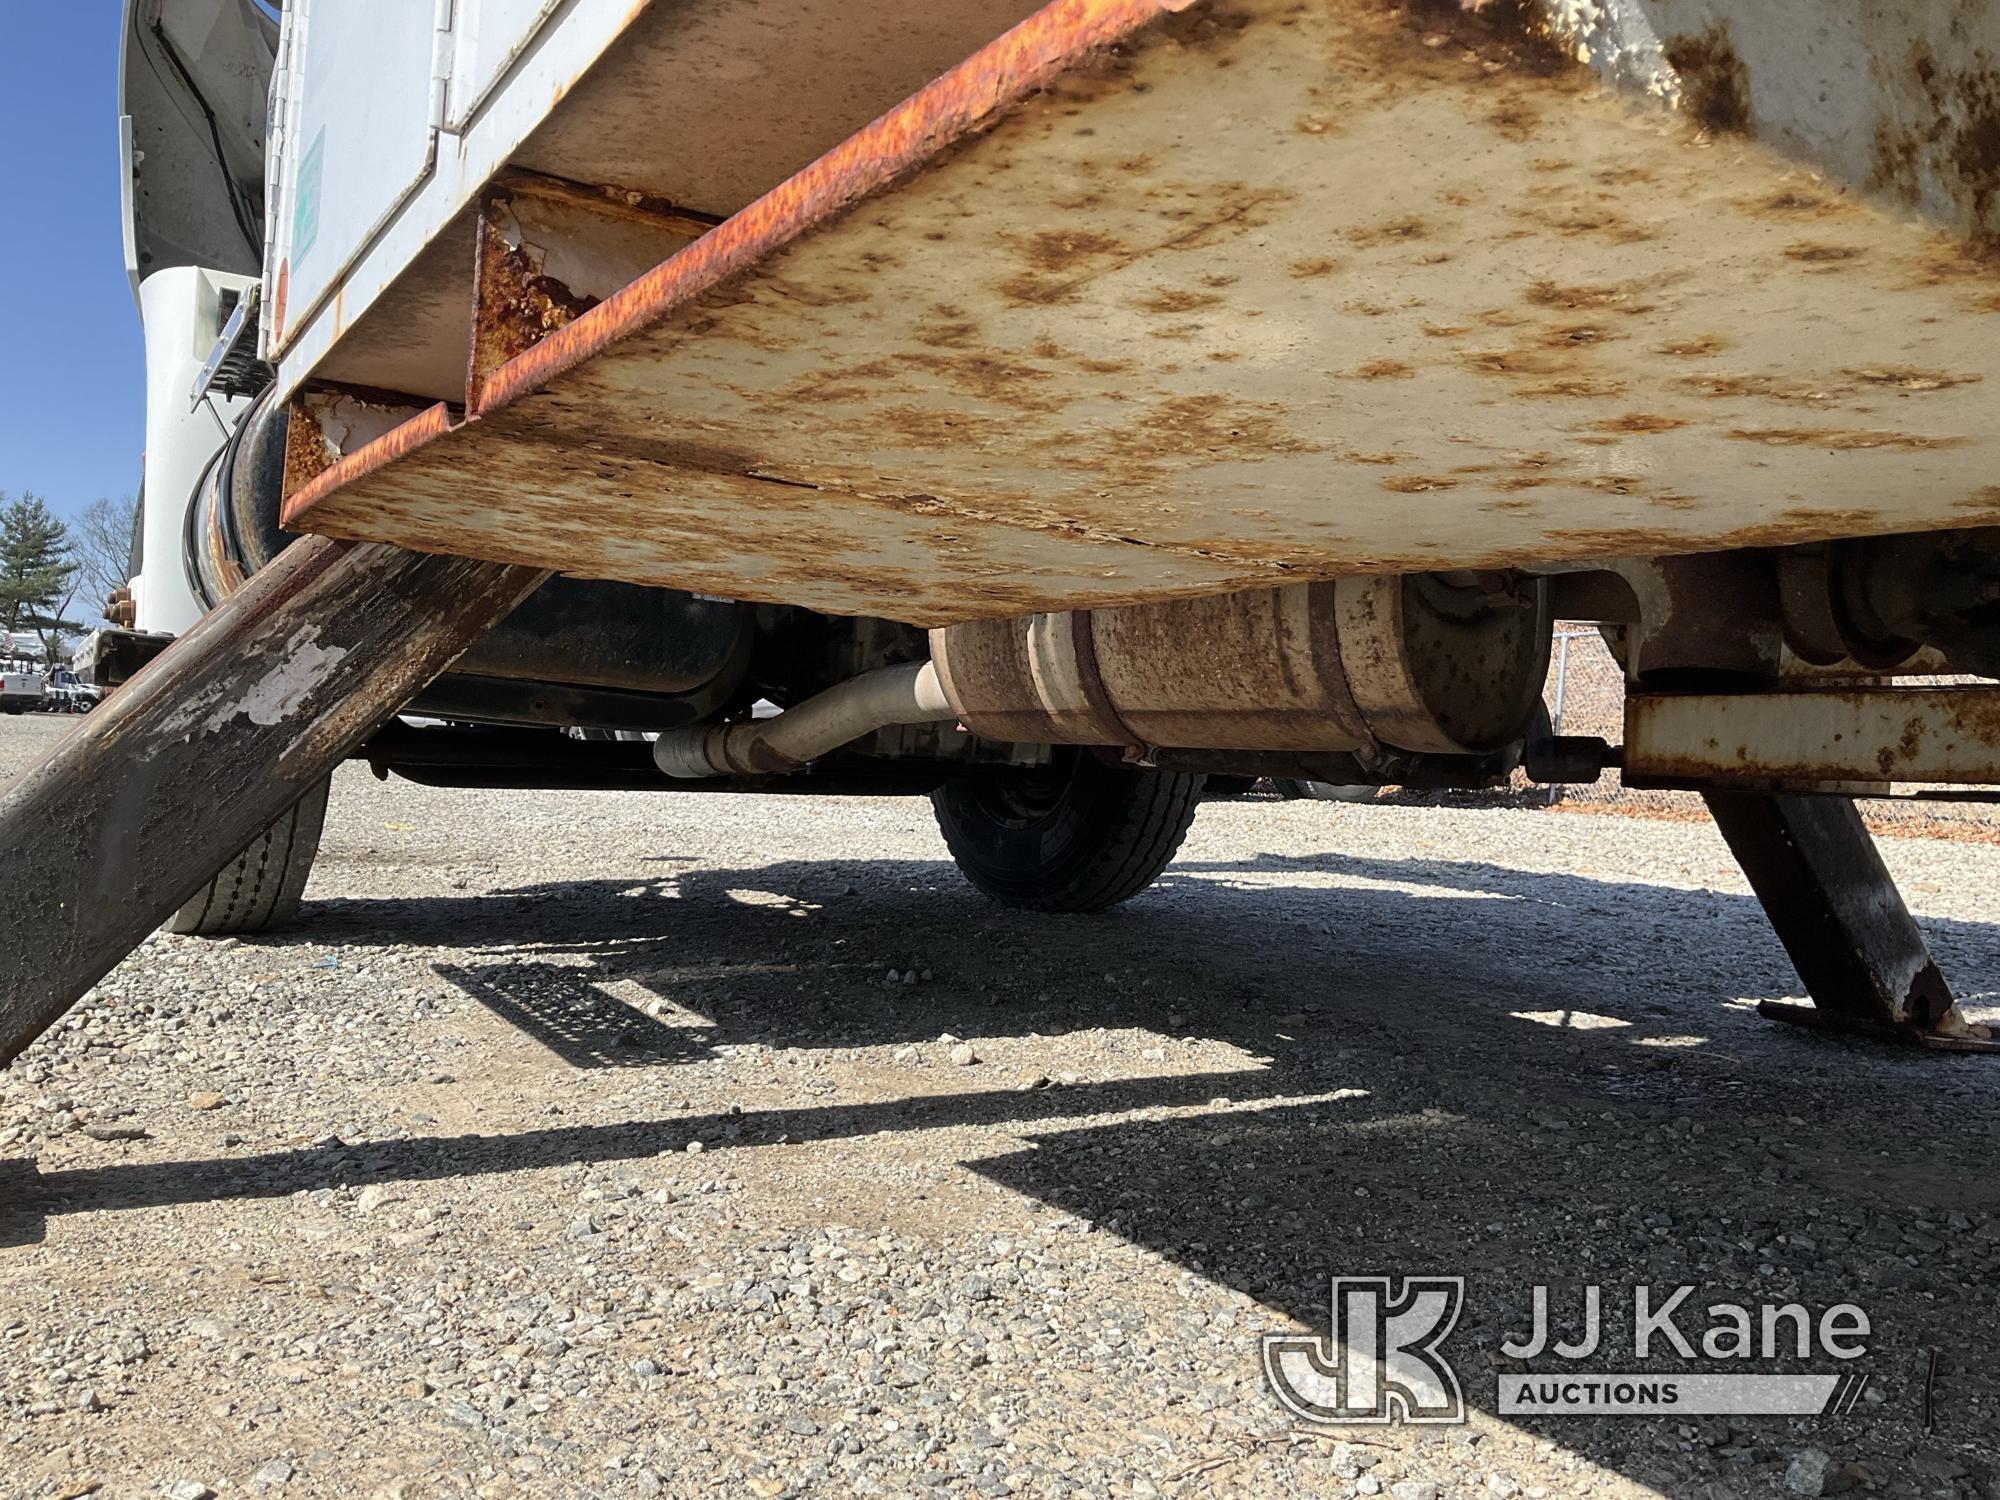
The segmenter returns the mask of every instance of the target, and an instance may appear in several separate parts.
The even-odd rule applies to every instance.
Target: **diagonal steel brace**
[[[1704,799],[1814,1001],[1810,1007],[1766,1000],[1758,1008],[1767,1018],[1944,1050],[2000,1051],[1988,1028],[1966,1021],[1850,797],[1710,793]]]
[[[10,895],[0,914],[0,1066],[14,1057],[365,738],[547,578],[541,569],[414,553],[390,545],[309,538],[294,544],[96,710],[0,798],[0,888]]]

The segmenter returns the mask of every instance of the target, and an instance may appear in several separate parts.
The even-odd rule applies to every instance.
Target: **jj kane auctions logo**
[[[1332,1278],[1328,1335],[1266,1334],[1261,1341],[1262,1364],[1270,1387],[1290,1413],[1311,1423],[1463,1423],[1467,1412],[1458,1376],[1443,1349],[1464,1308],[1466,1283],[1463,1277],[1414,1276],[1396,1283],[1387,1277]],[[1501,1415],[1630,1414],[1812,1415],[1846,1413],[1861,1396],[1869,1377],[1854,1370],[1797,1373],[1762,1370],[1580,1370],[1568,1365],[1596,1357],[1605,1345],[1604,1295],[1599,1285],[1583,1288],[1581,1336],[1571,1341],[1553,1336],[1548,1287],[1532,1287],[1530,1332],[1502,1342],[1501,1353],[1516,1361],[1554,1359],[1557,1368],[1500,1374],[1495,1410]],[[1844,1302],[1815,1314],[1800,1304],[1712,1302],[1696,1312],[1692,1285],[1662,1291],[1643,1284],[1630,1292],[1631,1358],[1726,1363],[1826,1359],[1845,1364],[1865,1356],[1871,1328],[1866,1312]]]

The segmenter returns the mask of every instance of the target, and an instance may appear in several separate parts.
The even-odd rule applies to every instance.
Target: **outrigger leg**
[[[1766,1018],[1947,1050],[2000,1051],[1987,1028],[1967,1023],[1850,797],[1819,795],[1776,795],[1710,792],[1704,799],[1814,1001],[1810,1006],[1766,1000],[1758,1008]]]
[[[99,979],[409,699],[547,578],[545,571],[315,537],[296,542],[93,713],[0,799],[0,982],[0,1066],[21,1052]]]

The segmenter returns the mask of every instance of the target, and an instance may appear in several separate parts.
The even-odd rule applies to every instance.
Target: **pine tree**
[[[75,569],[66,525],[49,511],[43,501],[29,493],[11,502],[0,492],[0,627],[8,637],[37,623],[61,616],[61,604],[66,603]]]

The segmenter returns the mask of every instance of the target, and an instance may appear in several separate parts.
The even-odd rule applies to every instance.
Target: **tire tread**
[[[982,852],[957,825],[947,798],[936,798],[939,827],[961,872],[983,893],[1007,906],[1049,913],[1095,912],[1128,900],[1152,884],[1179,850],[1201,801],[1203,778],[1198,775],[1142,771],[1122,774],[1112,783],[1116,790],[1101,806],[1109,823],[1081,866],[1052,880],[1001,879],[983,868]]]
[[[328,786],[323,782],[267,827],[169,920],[170,931],[183,935],[220,936],[262,932],[287,925],[296,917],[319,845],[326,810]]]

